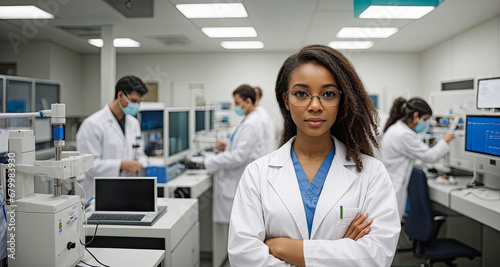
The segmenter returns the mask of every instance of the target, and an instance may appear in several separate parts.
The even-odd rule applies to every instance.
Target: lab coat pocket
[[[360,208],[343,208],[341,213],[341,208],[337,207],[335,215],[336,221],[336,226],[335,224],[336,229],[335,236],[340,239],[344,236],[347,231],[349,227],[349,226],[356,216],[360,211]]]

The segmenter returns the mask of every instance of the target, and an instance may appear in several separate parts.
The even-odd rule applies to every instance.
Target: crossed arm
[[[303,249],[303,240],[294,239],[282,237],[268,239],[264,242],[269,248],[269,253],[275,257],[279,259],[300,267],[305,266],[304,254]],[[349,228],[343,238],[350,238],[356,241],[369,233],[371,229],[370,225],[374,221],[371,219],[367,220],[368,216],[368,213],[360,214],[358,213],[350,225]]]

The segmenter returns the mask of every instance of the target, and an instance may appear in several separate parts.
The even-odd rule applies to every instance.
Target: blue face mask
[[[244,110],[239,106],[235,106],[234,109],[235,113],[239,116],[244,116],[245,114],[245,110]]]
[[[122,102],[118,102],[120,107],[125,115],[130,115],[135,116],[137,115],[140,104],[141,103],[133,103],[129,101],[126,95],[124,95],[125,98],[128,103],[127,107],[124,108],[121,103]]]
[[[124,108],[122,108],[122,111],[125,113],[123,114],[135,116],[137,115],[140,104],[138,103],[128,103],[128,106]]]
[[[415,129],[415,131],[416,133],[427,132],[427,131],[429,128],[429,124],[430,123],[426,122],[419,121],[416,126]]]

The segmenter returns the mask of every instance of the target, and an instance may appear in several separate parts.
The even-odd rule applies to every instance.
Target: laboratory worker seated
[[[449,151],[449,143],[453,138],[455,134],[447,133],[431,148],[418,137],[417,133],[425,133],[429,127],[428,119],[432,116],[432,110],[426,101],[420,98],[413,98],[408,101],[399,96],[393,103],[388,120],[384,128],[381,145],[382,160],[390,175],[396,194],[400,218],[404,216],[408,194],[407,190],[414,163],[417,159],[425,162],[432,163],[437,161],[441,158]]]
[[[214,173],[218,172],[214,187],[213,212],[213,221],[217,223],[229,224],[229,219],[234,196],[241,176],[246,166],[254,160],[264,155],[263,131],[260,125],[259,117],[255,111],[255,100],[256,98],[254,88],[244,83],[233,91],[235,111],[238,115],[243,117],[242,121],[234,128],[228,143],[218,142],[217,147],[221,152],[217,154],[205,157],[204,164],[205,169],[210,173]]]
[[[371,266],[390,266],[393,259],[400,231],[400,226],[395,195],[388,173],[382,163],[373,157],[372,147],[378,147],[376,135],[376,123],[377,113],[360,79],[348,59],[335,49],[319,44],[305,47],[285,61],[278,74],[275,89],[276,97],[284,120],[284,124],[279,149],[253,162],[245,169],[235,196],[230,222],[228,252],[231,266]]]
[[[94,157],[94,166],[85,175],[85,188],[87,199],[94,195],[94,177],[133,176],[143,167],[147,167],[148,159],[144,152],[143,143],[141,139],[141,131],[139,122],[135,117],[143,97],[148,91],[146,86],[141,79],[135,76],[124,76],[116,83],[115,90],[115,99],[104,107],[84,120],[79,129],[76,135],[77,150],[84,154],[92,154]]]

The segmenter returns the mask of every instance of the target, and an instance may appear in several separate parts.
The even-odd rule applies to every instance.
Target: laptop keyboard
[[[145,215],[135,214],[93,214],[87,219],[92,220],[102,220],[121,221],[141,221],[144,216]]]

